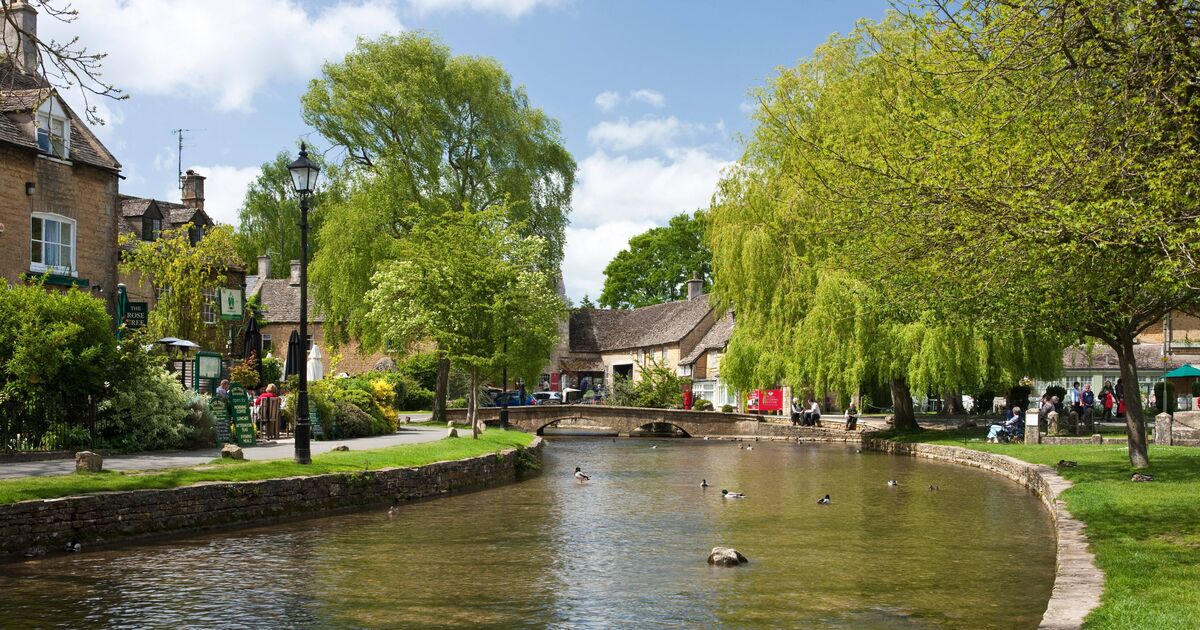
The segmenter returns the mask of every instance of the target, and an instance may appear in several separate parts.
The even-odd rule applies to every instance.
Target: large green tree
[[[727,175],[712,211],[709,235],[714,254],[715,292],[721,304],[736,310],[738,321],[722,373],[742,388],[782,381],[820,394],[830,390],[852,395],[868,380],[890,385],[897,427],[915,428],[910,396],[972,390],[997,380],[1014,380],[1022,375],[1051,376],[1060,371],[1062,342],[1050,328],[1009,313],[985,322],[942,307],[944,286],[924,268],[907,263],[921,250],[921,237],[943,228],[928,223],[910,224],[902,214],[915,201],[905,190],[868,170],[857,172],[845,165],[871,159],[889,132],[889,110],[876,105],[900,90],[885,72],[887,63],[863,44],[862,30],[847,38],[835,38],[794,69],[784,70],[760,95],[759,124],[740,164]],[[916,55],[923,50],[914,31],[895,18],[879,27],[884,38]],[[908,104],[926,98],[918,92],[907,94]],[[962,285],[954,285],[956,299],[968,292]],[[899,163],[891,171],[910,167]]]
[[[282,151],[272,160],[262,164],[260,173],[248,189],[239,213],[239,221],[236,236],[237,253],[249,269],[254,269],[258,255],[268,255],[273,262],[271,277],[286,278],[289,272],[287,262],[300,259],[299,203],[287,166],[296,156],[295,152]],[[341,179],[319,152],[309,147],[309,158],[322,168],[322,184],[310,200],[310,257],[318,249],[320,229],[325,209],[339,195]]]
[[[558,339],[558,322],[565,314],[565,305],[537,266],[546,244],[539,236],[521,236],[518,229],[508,226],[502,207],[478,212],[460,211],[422,220],[413,227],[413,237],[399,244],[401,257],[383,264],[373,278],[375,286],[364,297],[370,308],[364,325],[375,330],[375,335],[403,344],[429,339],[435,341],[443,354],[470,374],[468,414],[476,438],[481,426],[476,420],[479,387],[483,377],[505,368],[532,381],[536,378]]]
[[[712,254],[704,238],[706,219],[705,211],[697,211],[693,216],[685,213],[672,217],[666,226],[653,228],[630,239],[628,247],[617,254],[605,269],[605,285],[598,300],[601,305],[611,308],[634,308],[682,299],[687,297],[686,282],[698,273],[708,287],[710,283]]]
[[[891,304],[925,294],[927,307],[940,318],[996,329],[1052,330],[1069,341],[1095,339],[1114,348],[1126,383],[1137,383],[1136,334],[1174,308],[1196,303],[1199,274],[1194,264],[1198,210],[1195,196],[1197,24],[1190,3],[1123,0],[978,1],[961,4],[935,1],[876,23],[864,23],[848,37],[835,37],[812,59],[780,74],[760,96],[759,126],[782,138],[771,167],[793,184],[778,191],[791,203],[816,208],[804,226],[843,240],[829,248],[816,239],[807,244],[825,247]],[[1141,398],[1128,396],[1127,426],[1131,465],[1148,463]]]
[[[547,275],[557,272],[562,256],[565,229],[576,169],[574,160],[564,147],[557,122],[530,104],[525,93],[493,58],[455,56],[443,44],[419,32],[362,41],[342,62],[327,64],[303,98],[305,120],[346,154],[347,198],[327,210],[312,271],[316,297],[327,318],[370,348],[386,343],[367,323],[370,306],[360,298],[375,286],[375,273],[398,259],[415,237],[413,227],[422,221],[452,212],[503,209],[505,220],[524,236],[539,236],[545,244],[536,267]],[[442,417],[445,407],[445,386],[450,364],[444,350],[434,407],[435,417]]]
[[[122,234],[120,241],[122,251],[120,267],[122,273],[136,272],[139,284],[149,283],[158,290],[155,304],[149,313],[145,331],[153,338],[172,336],[194,341],[208,348],[224,348],[231,324],[217,320],[216,324],[205,323],[203,315],[206,307],[217,308],[213,295],[215,290],[226,285],[228,270],[239,263],[234,244],[233,232],[229,226],[220,225],[207,230],[199,243],[193,245],[187,227],[163,231],[159,238],[153,241],[141,241],[138,234]]]

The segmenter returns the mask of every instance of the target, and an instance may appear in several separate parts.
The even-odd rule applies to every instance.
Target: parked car
[[[549,391],[544,391],[540,392],[535,392],[532,394],[533,404],[539,405],[552,404],[562,404],[563,401],[561,392]]]
[[[503,405],[506,400],[509,407],[530,405],[533,404],[533,398],[527,393],[522,397],[521,392],[517,391],[506,391],[504,392],[496,391],[491,402],[492,403],[486,406],[499,407]]]

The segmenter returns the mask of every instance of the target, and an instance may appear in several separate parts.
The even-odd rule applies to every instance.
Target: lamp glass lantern
[[[303,196],[310,194],[315,190],[320,168],[308,159],[306,147],[302,142],[299,157],[288,165],[292,180],[294,191]]]

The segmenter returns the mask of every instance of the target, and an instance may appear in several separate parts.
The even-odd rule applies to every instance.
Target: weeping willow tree
[[[897,81],[895,60],[879,54],[880,41],[914,59],[937,53],[928,44],[925,32],[895,14],[883,23],[864,25],[849,37],[835,37],[796,68],[782,71],[758,96],[757,128],[740,163],[725,176],[712,210],[709,237],[713,248],[714,292],[720,304],[737,312],[737,324],[721,374],[741,388],[782,381],[818,392],[856,393],[865,381],[889,384],[897,428],[916,428],[911,401],[914,394],[942,395],[1029,376],[1048,378],[1060,373],[1064,334],[1019,310],[1005,310],[1016,301],[990,303],[988,284],[978,275],[958,272],[971,261],[953,256],[973,242],[971,229],[987,227],[979,216],[907,182],[922,181],[927,166],[918,158],[931,147],[923,135],[898,133],[896,128],[915,124],[909,115],[916,109],[949,116],[949,104],[910,81]],[[1011,264],[989,282],[1000,284],[1022,280]],[[1003,260],[1010,253],[1001,241],[989,261]],[[941,257],[927,255],[932,248],[951,253]],[[995,273],[984,265],[974,272]]]

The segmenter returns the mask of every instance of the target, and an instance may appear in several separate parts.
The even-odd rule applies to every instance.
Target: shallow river
[[[396,518],[379,510],[57,557],[0,567],[0,604],[4,627],[234,628],[451,626],[604,627],[655,626],[697,627],[980,628],[1035,628],[1053,586],[1054,552],[1051,525],[1033,494],[1013,483],[973,469],[834,446],[757,443],[751,451],[716,440],[551,439],[542,476],[504,488],[407,505]],[[731,570],[707,566],[707,553],[715,545],[735,546],[751,561]],[[722,500],[722,487],[746,493],[745,500]],[[578,484],[571,474],[577,464],[593,478]],[[833,496],[830,507],[815,503],[826,492]]]

